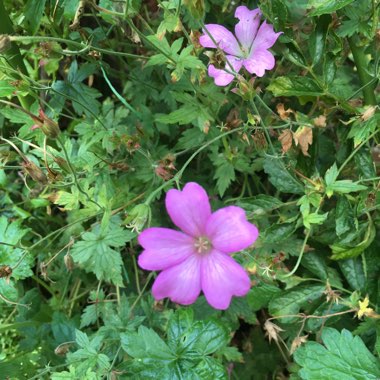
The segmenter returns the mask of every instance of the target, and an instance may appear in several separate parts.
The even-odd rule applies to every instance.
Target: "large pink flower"
[[[157,301],[167,297],[174,302],[185,305],[193,304],[202,290],[210,306],[218,309],[227,309],[231,301],[232,296],[245,296],[250,288],[250,278],[244,269],[229,256],[233,253],[245,249],[255,242],[258,236],[257,227],[247,221],[244,210],[235,206],[229,206],[212,213],[206,190],[196,183],[187,183],[182,191],[173,189],[168,191],[166,198],[166,209],[173,222],[182,232],[166,228],[148,228],[139,235],[138,240],[140,244],[144,249],[138,259],[139,266],[148,270],[162,270],[153,284],[152,292]]]
[[[260,9],[249,10],[246,6],[238,6],[235,12],[235,17],[239,19],[238,23],[235,27],[235,33],[236,37],[228,30],[224,26],[216,24],[209,24],[205,25],[204,33],[200,38],[200,43],[203,47],[212,48],[220,47],[226,54],[226,61],[224,69],[218,69],[213,64],[209,64],[208,71],[209,76],[213,77],[216,85],[223,86],[227,85],[234,79],[235,73],[238,73],[243,65],[249,73],[262,77],[266,70],[272,70],[275,64],[275,60],[273,54],[268,49],[273,46],[279,36],[283,32],[275,33],[272,25],[267,24],[265,20],[260,26],[261,13]]]

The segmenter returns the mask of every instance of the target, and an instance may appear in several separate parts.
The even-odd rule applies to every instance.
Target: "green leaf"
[[[304,225],[306,228],[310,228],[312,224],[316,224],[319,225],[323,224],[326,219],[327,219],[328,213],[328,212],[323,214],[311,213],[304,217],[303,220]]]
[[[353,290],[358,290],[363,293],[365,292],[366,284],[366,275],[365,275],[361,258],[356,258],[352,259],[343,260],[339,261],[339,266],[348,283]]]
[[[346,196],[339,196],[336,207],[336,215],[335,219],[336,227],[335,227],[337,236],[340,236],[349,231],[355,229],[355,216],[353,211],[351,205]]]
[[[11,85],[9,82],[9,81],[4,80],[0,80],[0,97],[4,97],[11,96],[16,90],[15,86]]]
[[[25,16],[24,21],[26,29],[32,34],[35,34],[38,29],[40,25],[44,10],[45,6],[46,0],[28,0],[25,6],[24,15]]]
[[[354,139],[354,146],[355,148],[368,139],[368,138],[377,128],[380,121],[380,113],[378,113],[373,116],[364,122],[360,119],[353,123],[349,133],[348,137]]]
[[[339,180],[326,188],[326,193],[330,192],[331,191],[342,194],[346,194],[348,193],[355,192],[368,189],[367,188],[367,187],[358,183],[354,182],[351,180]]]
[[[301,308],[307,306],[311,302],[316,300],[320,298],[325,290],[324,286],[316,285],[308,286],[304,285],[282,292],[277,295],[270,301],[269,306],[269,310],[270,314],[277,317],[284,315],[293,315],[298,314]],[[284,317],[280,319],[283,323],[291,323],[297,320],[297,317]]]
[[[313,8],[313,10],[308,14],[311,16],[319,16],[325,14],[330,14],[346,6],[354,1],[355,0],[309,0],[308,5],[308,9]]]
[[[288,76],[286,77],[278,77],[274,79],[267,89],[273,92],[274,96],[278,97],[281,96],[323,96],[323,91],[314,80],[306,77]]]
[[[234,167],[231,162],[230,162],[226,160],[222,164],[218,166],[216,170],[213,178],[217,180],[217,186],[218,192],[221,197],[223,197],[224,193],[231,183],[231,182],[235,180],[235,171]]]
[[[297,350],[294,355],[295,361],[303,368],[298,372],[303,380],[330,380],[334,379],[349,380],[377,380],[380,376],[380,366],[379,362],[371,353],[364,344],[360,337],[355,337],[347,330],[343,329],[341,333],[334,329],[330,328],[324,328],[322,334],[322,340],[324,345],[314,342],[308,342]]]
[[[309,48],[310,54],[312,58],[312,66],[316,66],[321,60],[324,54],[327,36],[328,31],[331,20],[331,15],[325,15],[320,17],[317,21],[315,30],[311,35],[309,39]]]
[[[122,347],[128,354],[137,359],[147,359],[158,360],[166,362],[169,362],[175,359],[175,356],[167,345],[159,336],[155,331],[144,326],[140,326],[137,333],[127,333],[121,334],[121,341]]]
[[[266,308],[268,304],[272,299],[274,297],[282,291],[279,288],[273,285],[262,283],[251,289],[247,296],[247,300],[249,305],[253,311],[257,311],[263,308]]]
[[[121,274],[122,261],[120,253],[112,248],[122,247],[127,242],[133,239],[136,235],[132,232],[122,228],[116,222],[111,222],[107,231],[102,234],[99,226],[95,227],[91,232],[85,232],[82,236],[82,240],[75,243],[71,250],[72,257],[75,262],[82,265],[86,271],[95,273],[98,279],[107,281],[119,286],[123,286],[123,282]]]
[[[338,170],[336,163],[334,161],[334,164],[326,171],[324,179],[327,186],[329,186],[335,182],[337,178],[339,173]]]
[[[332,249],[333,255],[330,257],[334,260],[338,260],[352,258],[357,256],[361,254],[364,250],[370,246],[374,239],[376,235],[376,228],[371,220],[368,224],[365,235],[363,239],[360,243],[354,245],[354,246],[341,243],[337,243],[329,246]]]
[[[269,179],[272,184],[280,191],[285,193],[302,194],[304,193],[304,189],[302,184],[288,171],[281,159],[266,156],[264,162],[264,171],[269,175]]]
[[[359,175],[366,179],[372,178],[376,177],[376,173],[374,161],[369,148],[366,146],[364,146],[354,155],[355,165],[359,173]]]

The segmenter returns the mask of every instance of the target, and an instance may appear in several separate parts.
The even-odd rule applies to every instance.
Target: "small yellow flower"
[[[369,303],[369,299],[367,295],[363,301],[359,301],[359,310],[357,311],[357,315],[360,320],[363,316],[371,316],[375,313],[374,312],[372,308],[368,308]]]

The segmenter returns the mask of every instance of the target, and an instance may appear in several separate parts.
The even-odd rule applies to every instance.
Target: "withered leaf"
[[[309,156],[308,151],[310,145],[312,144],[313,140],[313,136],[312,129],[309,127],[299,127],[295,133],[293,133],[293,138],[296,145],[301,147],[301,150],[304,156]]]
[[[282,120],[288,120],[290,115],[291,114],[295,112],[290,108],[286,109],[283,103],[278,103],[276,107],[277,112]]]
[[[283,132],[279,135],[278,139],[280,142],[282,146],[282,150],[284,154],[285,153],[291,148],[292,144],[292,140],[293,138],[292,133],[289,128],[282,131]]]
[[[321,128],[325,128],[326,126],[326,116],[322,115],[321,115],[316,118],[314,118],[313,122],[315,126]]]

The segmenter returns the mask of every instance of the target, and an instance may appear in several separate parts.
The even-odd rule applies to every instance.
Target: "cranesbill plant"
[[[168,191],[166,198],[166,209],[173,222],[182,232],[166,228],[148,228],[139,235],[138,241],[144,249],[138,260],[140,267],[149,270],[163,270],[156,279],[152,289],[153,295],[157,301],[167,297],[174,302],[185,305],[193,304],[202,290],[209,304],[216,309],[228,309],[232,296],[243,296],[247,294],[250,288],[250,279],[245,270],[231,258],[230,254],[245,249],[255,242],[258,236],[258,231],[255,225],[248,222],[243,208],[233,206],[229,206],[212,213],[206,190],[196,183],[187,183],[182,192],[174,189]]]
[[[226,53],[226,62],[224,68],[218,68],[213,64],[208,65],[208,72],[209,76],[213,77],[216,85],[221,86],[229,85],[243,66],[250,73],[261,77],[265,74],[265,70],[272,70],[275,64],[275,59],[272,53],[268,49],[272,47],[282,32],[275,33],[272,25],[268,24],[264,21],[260,26],[261,13],[260,9],[249,10],[246,6],[238,6],[235,12],[235,17],[239,19],[238,23],[235,27],[235,33],[236,37],[228,30],[224,26],[216,24],[207,24],[203,30],[204,34],[200,38],[200,43],[203,47],[212,48],[219,48]]]

